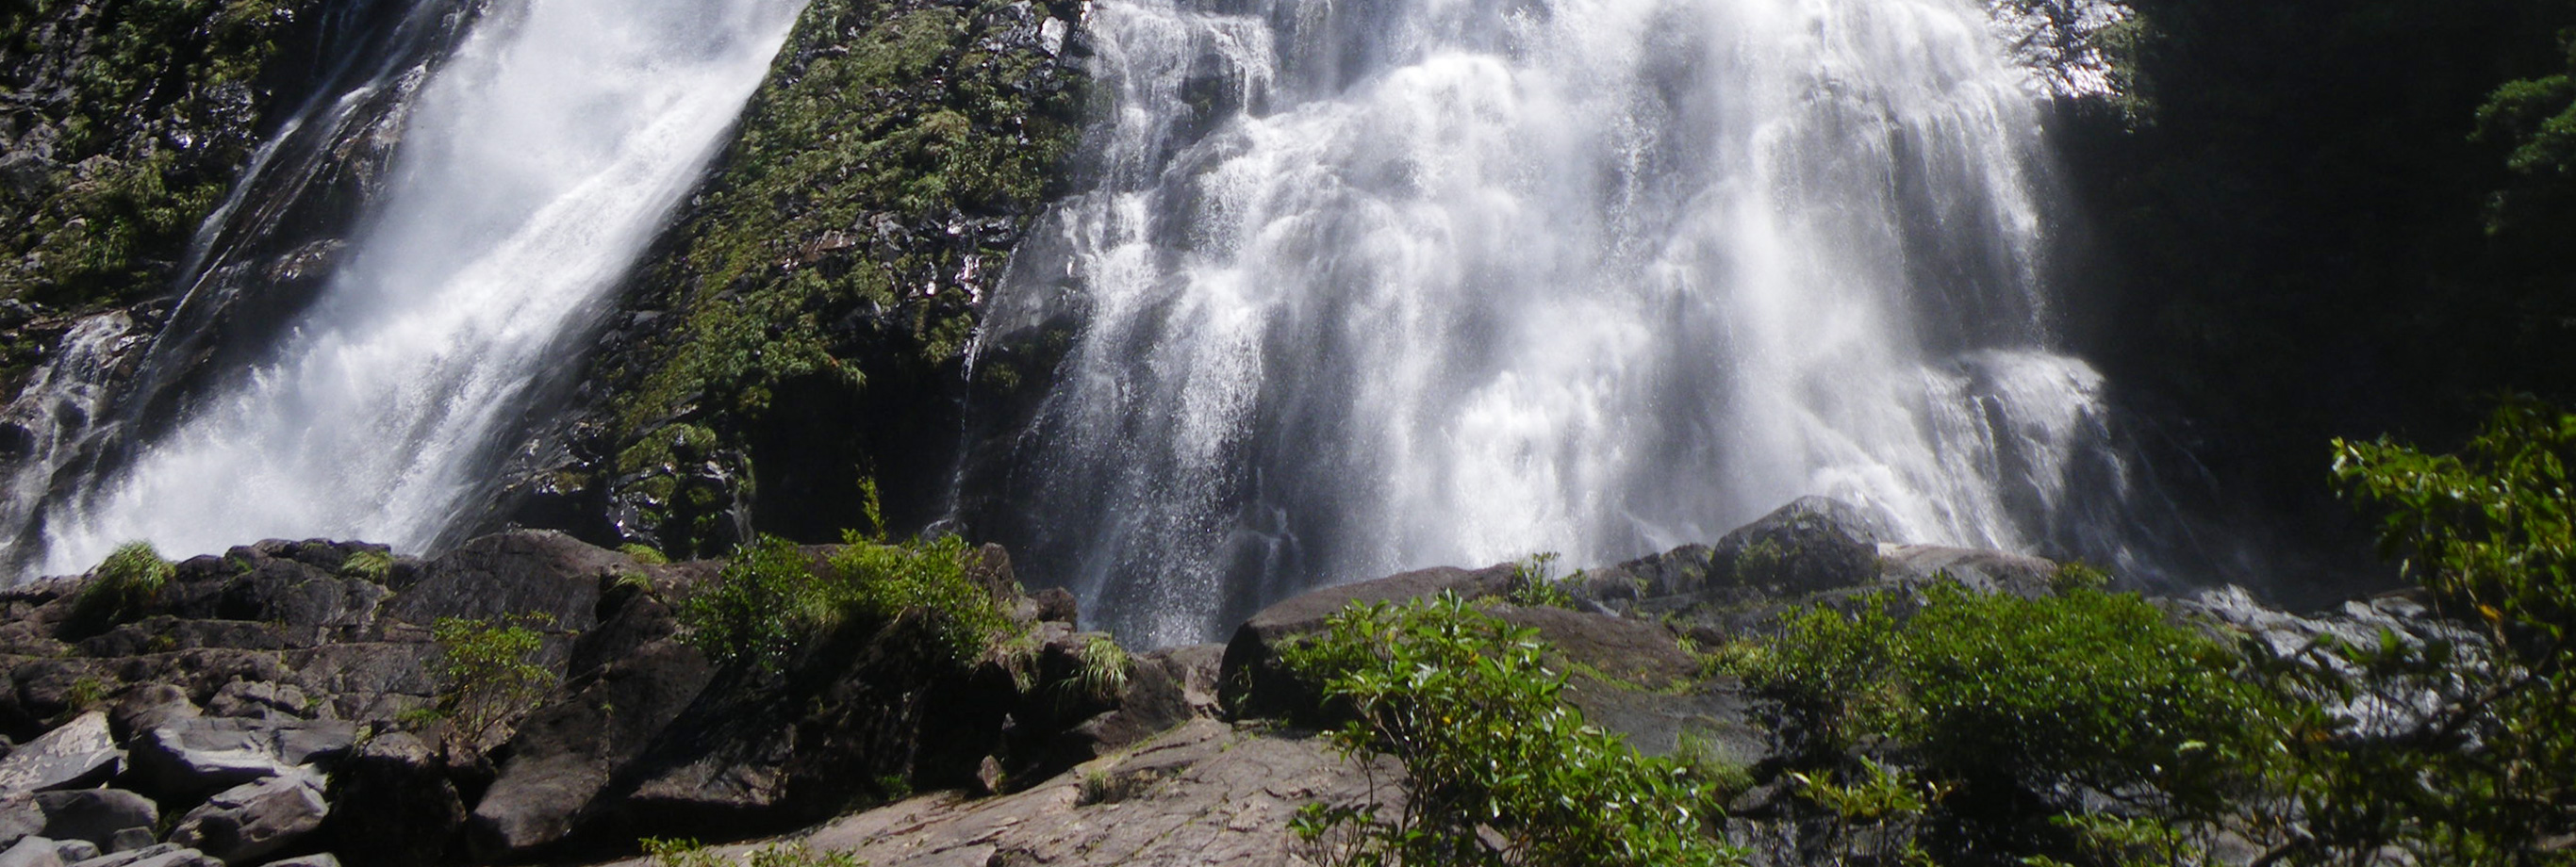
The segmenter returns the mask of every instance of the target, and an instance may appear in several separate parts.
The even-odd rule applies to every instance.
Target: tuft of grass
[[[1086,637],[1078,652],[1079,665],[1072,687],[1091,697],[1106,700],[1122,694],[1130,679],[1134,663],[1127,651],[1108,635],[1096,634]]]
[[[74,617],[99,628],[134,618],[158,598],[175,574],[175,565],[160,556],[148,541],[133,541],[121,545],[91,571],[74,602]]]
[[[381,584],[388,578],[395,563],[394,557],[388,552],[372,550],[362,550],[349,555],[340,568],[341,574]]]
[[[637,542],[631,542],[619,546],[618,550],[637,562],[646,565],[663,565],[669,562],[668,558],[660,551],[652,546]]]

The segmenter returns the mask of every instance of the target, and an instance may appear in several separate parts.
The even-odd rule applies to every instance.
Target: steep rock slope
[[[581,409],[541,432],[519,468],[507,514],[526,524],[563,527],[587,538],[647,543],[676,555],[720,552],[739,539],[747,523],[792,536],[817,537],[862,522],[880,476],[900,504],[918,499],[954,434],[962,359],[977,313],[1016,241],[1064,178],[1060,169],[1077,138],[1082,98],[1077,8],[1072,3],[819,0],[807,9],[769,80],[747,108],[738,137],[656,253],[639,268],[625,314],[613,323],[573,401]],[[912,508],[898,524],[927,519]]]

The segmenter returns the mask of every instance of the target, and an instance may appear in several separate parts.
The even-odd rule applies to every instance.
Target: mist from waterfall
[[[296,317],[273,352],[238,382],[182,407],[181,421],[109,475],[46,507],[40,574],[77,573],[123,541],[146,538],[171,555],[195,554],[265,537],[364,538],[418,551],[459,516],[528,385],[584,327],[717,150],[802,9],[801,0],[503,0],[494,4],[408,106],[387,189],[373,201],[317,301]]]
[[[2130,472],[2109,442],[2099,374],[2052,349],[2044,281],[2052,197],[2039,111],[2049,85],[2013,58],[2008,26],[1972,0],[1100,0],[1090,23],[1105,108],[1087,143],[1094,188],[1062,205],[1020,258],[986,322],[988,336],[1069,320],[1081,324],[1009,473],[1031,534],[1021,561],[1080,594],[1087,614],[1149,645],[1205,640],[1253,608],[1310,586],[1434,564],[1487,564],[1547,550],[1591,564],[1706,540],[1801,494],[1828,494],[1875,510],[1902,539],[2025,550],[2080,545],[2116,561],[2121,532],[2070,499],[2119,496]]]

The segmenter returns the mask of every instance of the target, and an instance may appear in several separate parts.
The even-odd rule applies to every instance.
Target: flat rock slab
[[[146,783],[149,791],[166,798],[189,799],[236,786],[290,773],[295,768],[348,752],[355,740],[358,725],[347,721],[307,721],[196,717],[175,719],[134,739],[133,760],[138,777]]]
[[[1103,758],[1020,793],[974,801],[952,792],[928,795],[836,820],[789,844],[801,843],[819,851],[845,851],[873,867],[982,867],[992,864],[1101,865],[1274,867],[1305,863],[1287,823],[1305,803],[1359,804],[1368,796],[1368,776],[1359,764],[1342,758],[1318,738],[1273,736],[1205,719],[1190,722],[1123,755]],[[721,847],[728,854],[756,851],[766,843]],[[1378,778],[1392,780],[1392,769],[1381,769]]]
[[[115,776],[125,754],[115,746],[105,711],[87,712],[0,759],[0,795],[85,786]]]

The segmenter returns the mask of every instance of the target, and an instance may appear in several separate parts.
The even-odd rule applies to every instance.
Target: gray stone
[[[222,867],[223,863],[197,850],[171,844],[159,844],[147,848],[104,855],[75,863],[70,867]]]
[[[67,862],[62,856],[58,842],[43,837],[29,836],[22,838],[15,844],[0,852],[0,867],[63,867]]]
[[[97,845],[85,840],[54,841],[58,856],[66,863],[74,863],[95,858],[103,854],[103,850]],[[147,839],[146,845],[151,845]]]
[[[137,777],[147,790],[166,799],[188,800],[219,790],[289,773],[292,769],[347,752],[355,740],[357,724],[344,721],[283,721],[228,718],[189,718],[146,732],[134,741],[133,760]]]
[[[332,853],[317,853],[269,862],[265,867],[341,867],[340,861]]]
[[[321,833],[320,848],[366,853],[366,863],[380,867],[424,867],[437,862],[466,818],[466,809],[440,755],[412,733],[398,731],[371,738],[335,765],[328,794],[333,807]]]
[[[90,711],[23,746],[0,761],[0,794],[37,791],[92,785],[114,776],[125,758],[125,752],[115,747],[105,711]]]
[[[237,681],[221,687],[209,702],[207,710],[216,716],[276,720],[306,719],[312,717],[319,704],[310,700],[304,691],[291,684],[255,681]]]
[[[1830,498],[1809,496],[1798,499],[1752,523],[1725,534],[1710,551],[1709,584],[1750,588],[1775,601],[1799,595],[1851,587],[1869,582],[1879,577],[1878,546],[1883,534],[1880,521],[1860,508]]]
[[[1881,582],[1915,587],[1946,578],[1980,593],[2008,593],[2030,599],[2050,594],[2059,564],[2042,558],[1999,551],[1924,545],[1880,545]]]
[[[122,740],[129,740],[137,734],[170,724],[176,720],[201,716],[201,711],[189,698],[186,690],[169,683],[147,683],[130,688],[109,710],[111,729]]]
[[[328,812],[319,777],[301,772],[243,785],[214,795],[207,803],[189,812],[173,827],[168,840],[174,844],[192,847],[232,865],[254,863],[320,828]]]
[[[45,817],[43,810],[36,802],[32,793],[15,793],[0,797],[0,846],[8,845],[22,838],[39,834],[44,829]]]
[[[55,840],[82,840],[96,844],[105,850],[115,850],[119,832],[140,829],[149,843],[149,834],[159,820],[159,810],[154,802],[137,793],[115,789],[88,789],[40,793],[34,800],[46,818],[41,836]]]

